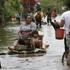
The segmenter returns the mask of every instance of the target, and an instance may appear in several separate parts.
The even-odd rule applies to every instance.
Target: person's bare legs
[[[37,47],[41,49],[42,47],[42,40],[40,40],[36,41],[36,43]]]
[[[42,40],[36,39],[33,38],[32,43],[32,44],[35,48],[42,48]],[[36,46],[37,46],[38,47],[36,47]]]

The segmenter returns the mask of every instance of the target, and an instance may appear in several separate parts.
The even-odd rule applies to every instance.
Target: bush
[[[64,0],[64,5],[65,5],[70,8],[70,0]]]

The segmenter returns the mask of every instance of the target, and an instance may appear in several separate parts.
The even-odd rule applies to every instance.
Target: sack
[[[17,45],[19,46],[15,47],[15,50],[18,51],[23,51],[27,49],[27,46],[25,45]]]
[[[64,29],[57,28],[55,31],[55,35],[56,39],[63,39],[64,37]]]

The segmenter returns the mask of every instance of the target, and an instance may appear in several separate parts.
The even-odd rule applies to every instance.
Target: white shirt
[[[22,22],[19,28],[19,31],[23,31],[24,32],[28,31],[32,31],[36,30],[36,24],[32,22],[30,23],[32,24],[26,24],[26,22]],[[19,35],[21,39],[26,39],[28,36],[28,34],[23,34]]]
[[[42,21],[47,23],[47,16],[46,16],[42,18]]]
[[[65,35],[69,33],[70,29],[70,11],[67,11],[63,13],[62,16],[62,20],[64,20],[65,21],[64,26],[65,31]]]
[[[33,30],[31,31],[36,30],[36,24],[32,22],[30,23],[32,24],[26,24],[26,22],[22,22],[22,24],[20,26],[20,31],[24,31]]]

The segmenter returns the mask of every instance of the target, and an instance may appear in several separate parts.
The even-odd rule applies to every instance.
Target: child
[[[34,31],[32,35],[32,38],[31,42],[32,40],[32,45],[36,48],[42,48],[42,38],[39,36],[38,31]]]

